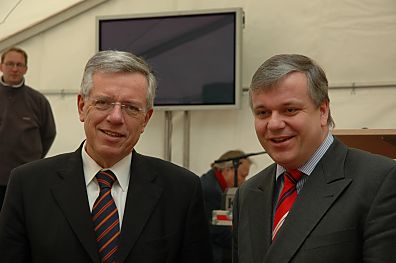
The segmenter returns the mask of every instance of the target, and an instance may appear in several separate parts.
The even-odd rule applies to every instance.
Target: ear
[[[84,109],[85,103],[86,105],[84,98],[80,93],[77,98],[77,103],[79,115],[79,118],[81,122],[84,122],[85,118],[85,114]]]
[[[324,100],[321,104],[319,108],[320,112],[321,127],[322,126],[326,126],[328,125],[329,111],[329,102],[328,100]]]
[[[141,133],[143,133],[145,128],[147,125],[153,113],[153,108],[149,109],[151,110],[148,110],[144,117],[144,121],[142,127]]]

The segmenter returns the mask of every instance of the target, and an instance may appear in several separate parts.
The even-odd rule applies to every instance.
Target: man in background
[[[214,263],[231,263],[231,258],[232,230],[230,226],[222,226],[212,225],[212,210],[224,210],[224,195],[228,188],[235,187],[234,182],[235,172],[233,162],[233,160],[222,162],[215,162],[211,165],[211,169],[201,177],[201,180],[205,203],[207,221],[208,219],[214,258]],[[238,186],[244,182],[249,173],[251,162],[247,157],[239,159],[237,178]],[[243,151],[237,150],[232,150],[221,155],[218,161],[227,160],[233,158],[237,158],[246,155]]]
[[[285,54],[271,57],[261,65],[253,76],[250,88],[250,100],[257,136],[262,146],[275,162],[238,188],[234,201],[233,226],[234,233],[233,246],[233,263],[306,263],[315,262],[325,263],[396,262],[396,187],[396,162],[388,158],[348,147],[331,134],[331,129],[335,126],[330,113],[330,100],[328,94],[328,81],[322,68],[311,59],[303,55]]]
[[[0,68],[3,74],[0,80],[0,208],[2,204],[10,173],[12,169],[22,164],[39,159],[44,158],[51,146],[55,138],[56,132],[54,119],[50,105],[47,99],[39,92],[26,85],[24,77],[28,68],[27,64],[28,60],[27,52],[14,46],[2,52]]]
[[[148,64],[142,59],[128,52],[114,51],[101,51],[91,57],[86,65],[77,102],[80,121],[84,124],[86,138],[76,151],[29,163],[13,170],[2,210],[0,214],[0,248],[1,262],[8,263],[34,262],[81,263],[95,262],[142,263],[212,263],[212,255],[200,181],[198,176],[185,169],[160,159],[139,154],[134,148],[152,115],[156,86],[156,80]]]

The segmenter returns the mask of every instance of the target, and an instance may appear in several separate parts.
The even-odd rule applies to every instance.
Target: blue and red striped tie
[[[297,196],[296,186],[297,182],[301,179],[302,173],[298,170],[294,169],[284,173],[284,185],[277,204],[276,209],[275,215],[273,223],[273,227],[272,240],[274,240],[277,234],[284,222]]]
[[[96,175],[97,180],[100,187],[100,193],[94,204],[92,211],[92,215],[98,248],[98,250],[102,263],[115,262],[116,254],[117,254],[120,231],[119,217],[117,208],[111,193],[112,186],[116,179],[115,175],[109,170],[104,171],[99,171]]]

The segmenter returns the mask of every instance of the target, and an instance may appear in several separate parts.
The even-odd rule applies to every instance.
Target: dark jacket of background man
[[[24,76],[27,70],[27,57],[26,52],[21,49],[13,47],[5,51],[2,56],[0,70],[4,73],[0,80],[0,208],[1,206],[11,170],[19,165],[43,158],[48,152],[55,138],[56,132],[54,119],[50,105],[47,99],[41,93],[25,84]]]

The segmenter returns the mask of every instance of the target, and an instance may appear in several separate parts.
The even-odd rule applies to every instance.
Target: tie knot
[[[293,170],[287,170],[285,173],[285,180],[287,180],[291,182],[291,183],[295,185],[301,178],[303,174],[302,172],[296,169],[291,169]]]
[[[99,171],[96,175],[97,180],[99,185],[101,189],[107,188],[111,189],[112,187],[112,186],[116,180],[116,178],[113,172],[109,170],[104,170],[106,171]]]

